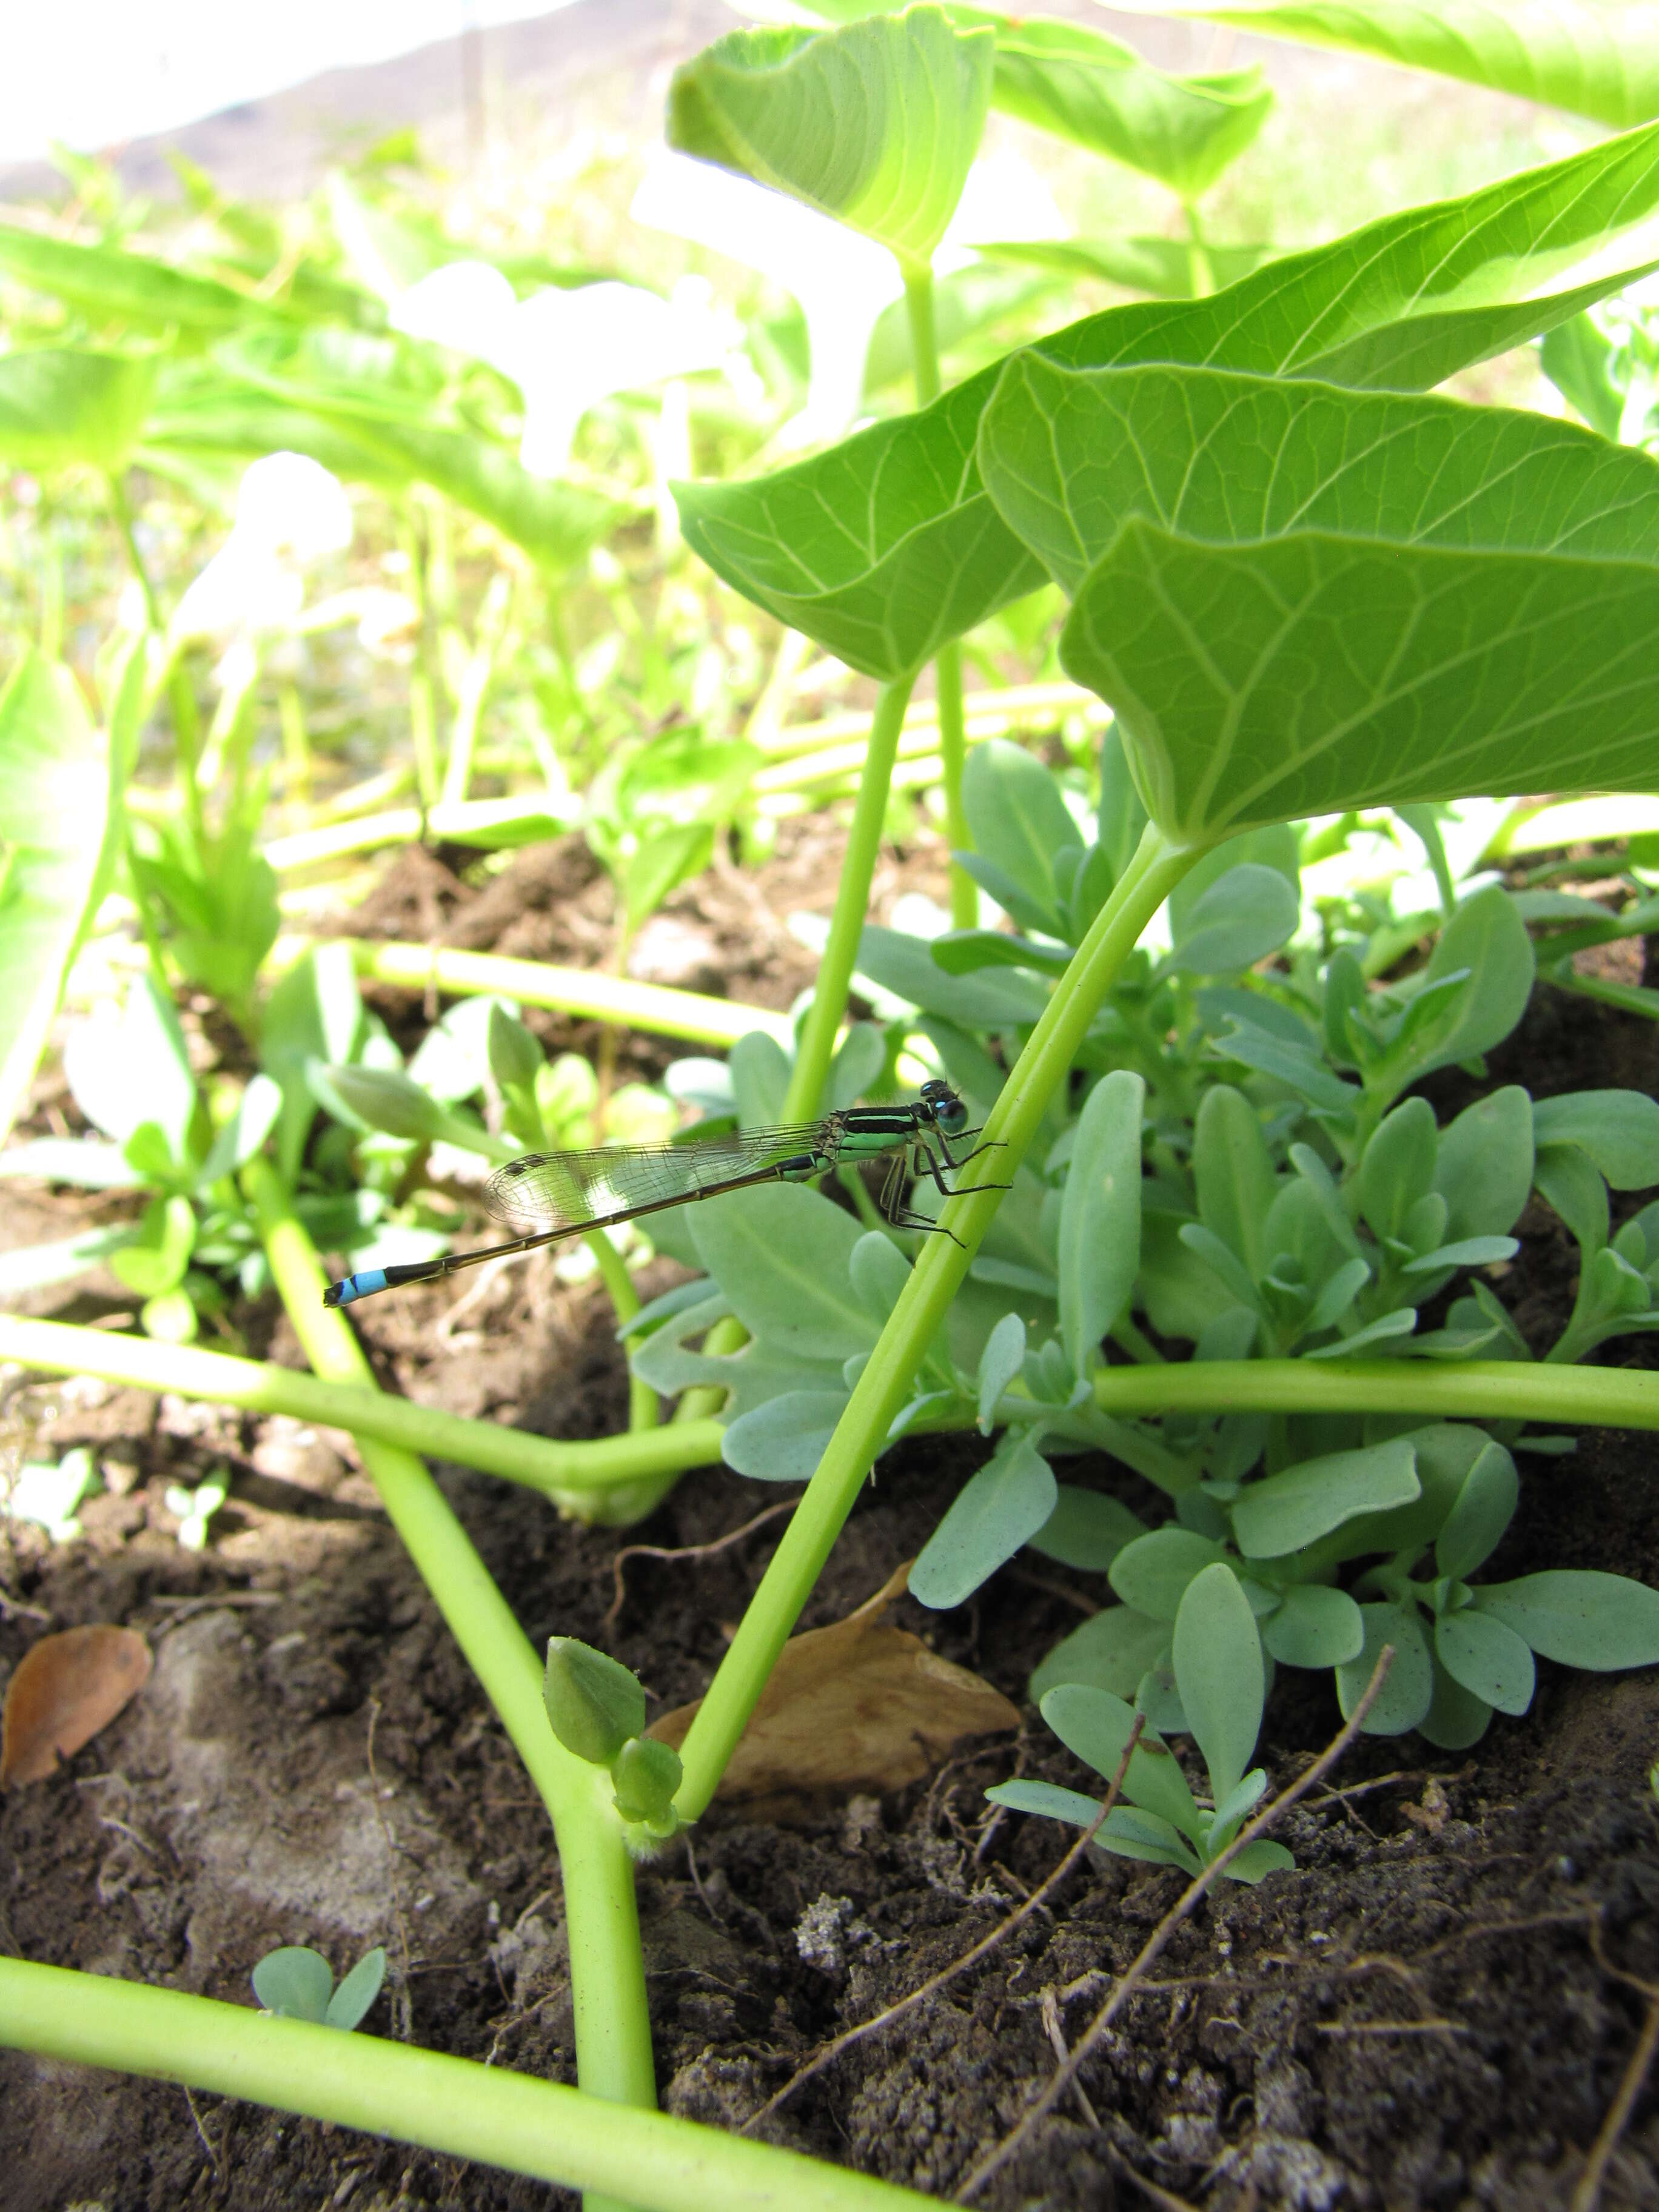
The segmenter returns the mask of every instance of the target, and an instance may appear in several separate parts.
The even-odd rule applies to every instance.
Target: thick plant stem
[[[1519,1419],[1645,1429],[1659,1429],[1659,1373],[1647,1370],[1507,1362],[1437,1362],[1407,1358],[1343,1363],[1323,1359],[1184,1362],[1151,1367],[1112,1367],[1097,1373],[1093,1384],[1097,1406],[1116,1417],[1182,1413],[1243,1412],[1419,1414],[1427,1419]]]
[[[621,2112],[581,2090],[397,2042],[112,1978],[0,1957],[0,2045],[73,2063],[112,2068],[258,2103],[571,2188],[623,2193],[650,2212],[918,2212],[939,2200],[712,2127],[652,2112]]]
[[[793,1042],[793,1027],[786,1015],[690,992],[526,960],[414,944],[368,940],[340,940],[349,944],[356,974],[365,980],[455,995],[495,991],[529,1004],[725,1048],[751,1030],[763,1030],[787,1047]],[[313,940],[298,936],[280,939],[269,964],[279,969],[292,966],[313,949]]]
[[[350,1380],[337,1381],[223,1353],[43,1320],[0,1314],[0,1359],[48,1373],[83,1375],[127,1386],[293,1418],[466,1466],[532,1488],[579,1517],[611,1520],[605,1504],[613,1494],[720,1461],[721,1425],[711,1419],[586,1442],[564,1443],[422,1407]]]
[[[952,854],[970,849],[972,842],[962,802],[962,781],[966,754],[962,655],[959,640],[952,639],[940,648],[935,664],[939,745],[948,842]],[[914,379],[918,405],[925,407],[938,397],[941,388],[932,268],[905,271],[905,295],[910,335]],[[949,893],[952,927],[960,929],[977,926],[978,891],[972,879],[953,860],[950,868]]]
[[[683,1819],[696,1818],[707,1806],[775,1662],[825,1562],[999,1203],[1000,1192],[990,1188],[953,1198],[940,1217],[945,1234],[928,1238],[681,1748],[685,1776],[676,1802]],[[992,1181],[1008,1182],[1036,1132],[1052,1092],[1064,1081],[1102,999],[1159,905],[1199,855],[1171,848],[1150,827],[1032,1032],[979,1139]]]
[[[783,1117],[787,1123],[809,1120],[817,1115],[845,1008],[862,930],[867,918],[871,886],[886,811],[892,769],[913,679],[907,678],[886,685],[878,701],[849,836],[830,929],[784,1104]]]
[[[134,520],[122,474],[112,471],[106,478],[111,506],[143,599],[149,626],[158,633],[164,631],[165,624],[156,592],[137,544]]]
[[[655,2106],[655,2080],[633,1875],[608,1774],[568,1753],[551,1733],[542,1702],[542,1666],[478,1555],[420,1459],[406,1450],[359,1438],[361,1454],[390,1519],[510,1736],[553,1820],[566,1902],[579,2080],[594,2095],[632,2106]],[[372,1371],[343,1313],[323,1307],[324,1269],[270,1163],[256,1158],[241,1172],[275,1279],[306,1355],[325,1379],[373,1388]]]

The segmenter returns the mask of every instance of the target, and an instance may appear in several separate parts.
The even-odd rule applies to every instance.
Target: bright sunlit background
[[[55,142],[88,153],[185,124],[227,106],[291,86],[322,71],[374,63],[465,33],[555,12],[571,0],[288,0],[279,8],[202,0],[71,0],[68,6],[7,10],[5,70],[0,76],[0,162],[21,162],[45,156]]]

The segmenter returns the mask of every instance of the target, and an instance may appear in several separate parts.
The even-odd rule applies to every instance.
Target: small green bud
[[[490,1070],[495,1082],[504,1090],[533,1085],[544,1060],[540,1045],[527,1027],[507,1013],[498,1002],[491,1004],[488,1032],[488,1051]]]
[[[557,1740],[575,1756],[594,1765],[610,1766],[630,1740],[641,1735],[646,1717],[645,1693],[635,1676],[618,1662],[573,1638],[550,1638],[544,1682],[544,1701],[550,1725]]]
[[[672,1833],[674,1824],[672,1802],[682,1778],[683,1768],[679,1757],[669,1746],[640,1735],[623,1745],[611,1764],[611,1775],[616,1786],[615,1806],[624,1820],[647,1825],[656,1832]],[[660,1825],[665,1821],[671,1824],[665,1831]]]

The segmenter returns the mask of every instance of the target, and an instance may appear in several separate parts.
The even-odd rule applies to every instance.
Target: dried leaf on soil
[[[876,1595],[841,1622],[796,1636],[787,1644],[719,1787],[718,1796],[739,1800],[775,1820],[830,1795],[896,1789],[922,1777],[963,1737],[1017,1728],[1018,1709],[977,1675],[937,1656],[915,1634],[882,1624],[886,1609],[906,1589],[907,1562]],[[663,1714],[647,1733],[678,1749],[701,1700]]]
[[[154,1662],[149,1645],[137,1631],[97,1623],[49,1635],[34,1644],[18,1664],[7,1689],[0,1742],[0,1786],[38,1781],[54,1774],[61,1759],[75,1753],[119,1714],[148,1679]]]

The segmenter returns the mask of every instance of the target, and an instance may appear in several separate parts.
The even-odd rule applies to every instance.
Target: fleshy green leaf
[[[1574,1145],[1587,1152],[1607,1182],[1616,1189],[1647,1188],[1659,1182],[1659,1099],[1633,1090],[1609,1089],[1565,1094],[1538,1101],[1534,1106],[1534,1131],[1537,1145]]]
[[[1296,929],[1300,910],[1296,888],[1276,869],[1246,861],[1225,872],[1180,918],[1167,965],[1196,976],[1227,974],[1254,965],[1282,945]]]
[[[263,2009],[278,2015],[320,2022],[325,2020],[333,1986],[333,1976],[325,1959],[307,1947],[289,1945],[269,1953],[256,1964],[251,1979]]]
[[[1061,1203],[1057,1255],[1062,1339],[1074,1376],[1086,1377],[1107,1330],[1128,1303],[1140,1258],[1141,1134],[1146,1086],[1141,1076],[1117,1069],[1094,1086],[1079,1120]]]
[[[1512,1715],[1525,1713],[1531,1703],[1536,1677],[1532,1651],[1524,1639],[1494,1615],[1470,1607],[1443,1617],[1437,1624],[1434,1640],[1435,1654],[1449,1674],[1465,1689],[1498,1711]]]
[[[1052,1516],[1029,1540],[1029,1547],[1064,1565],[1085,1571],[1105,1571],[1126,1544],[1147,1533],[1144,1524],[1120,1501],[1103,1493],[1060,1484]]]
[[[753,1479],[782,1481],[807,1481],[813,1474],[847,1405],[847,1391],[785,1390],[727,1422],[721,1437],[721,1457],[733,1470]],[[635,1372],[646,1372],[636,1359]]]
[[[1031,1699],[1039,1705],[1049,1690],[1068,1681],[1107,1690],[1128,1702],[1144,1675],[1162,1659],[1170,1646],[1170,1622],[1145,1614],[1129,1605],[1116,1605],[1092,1615],[1052,1650],[1034,1671],[1028,1688]]]
[[[1261,1638],[1268,1653],[1282,1664],[1310,1668],[1338,1666],[1358,1657],[1364,1646],[1364,1626],[1358,1605],[1344,1591],[1319,1584],[1295,1585],[1285,1592],[1280,1606],[1260,1624]]]
[[[1382,1601],[1362,1606],[1365,1642],[1358,1657],[1335,1670],[1339,1703],[1345,1717],[1352,1714],[1368,1685],[1384,1647],[1392,1645],[1395,1657],[1377,1698],[1366,1716],[1363,1732],[1376,1735],[1399,1735],[1416,1727],[1428,1712],[1433,1695],[1434,1669],[1429,1645],[1415,1609]]]
[[[1188,1583],[1204,1569],[1224,1558],[1224,1546],[1192,1530],[1167,1525],[1127,1545],[1114,1561],[1108,1577],[1114,1589],[1125,1604],[1160,1620],[1174,1622]]]
[[[196,1241],[197,1222],[189,1200],[177,1194],[152,1200],[142,1218],[137,1240],[110,1255],[108,1264],[119,1280],[142,1297],[159,1297],[178,1287],[184,1277]]]
[[[1625,1577],[1597,1571],[1553,1570],[1475,1590],[1474,1605],[1515,1632],[1540,1656],[1577,1668],[1605,1672],[1659,1662],[1659,1591]]]
[[[1023,1369],[1026,1352],[1026,1327],[1019,1314],[1006,1313],[988,1334],[981,1357],[977,1374],[979,1425],[984,1433],[989,1434],[997,1403]]]
[[[972,748],[962,779],[963,807],[973,835],[975,858],[986,861],[1016,884],[1028,901],[1029,926],[1050,930],[1056,907],[1055,858],[1066,847],[1079,845],[1082,837],[1054,776],[1024,746],[993,738]]]
[[[1438,1137],[1432,1186],[1448,1202],[1447,1233],[1454,1238],[1506,1232],[1512,1229],[1525,1205],[1531,1184],[1534,1161],[1533,1107],[1529,1094],[1521,1085],[1507,1085],[1467,1108]]]
[[[1297,1551],[1360,1514],[1385,1510],[1410,1503],[1420,1494],[1413,1448],[1409,1438],[1399,1437],[1382,1444],[1322,1455],[1247,1485],[1231,1510],[1238,1547],[1247,1558],[1275,1558]]]
[[[1099,1802],[1078,1792],[1039,1781],[1015,1780],[987,1790],[987,1800],[1011,1809],[1040,1816],[1058,1819],[1085,1829],[1091,1826],[1101,1810]]]
[[[1272,1872],[1294,1870],[1295,1860],[1287,1848],[1269,1838],[1261,1838],[1249,1844],[1229,1863],[1224,1871],[1229,1878],[1254,1886]]]
[[[1490,1441],[1467,1474],[1450,1512],[1436,1540],[1435,1557],[1441,1576],[1466,1580],[1495,1550],[1516,1509],[1520,1485],[1512,1456],[1503,1446]]]
[[[1174,1673],[1182,1705],[1208,1771],[1213,1802],[1219,1807],[1237,1786],[1249,1765],[1260,1729],[1265,1692],[1265,1675],[1261,1642],[1250,1606],[1231,1566],[1218,1564],[1205,1569],[1188,1584],[1177,1613],[1173,1638]]]
[[[871,1349],[878,1334],[852,1285],[852,1253],[864,1231],[855,1218],[816,1192],[799,1186],[776,1184],[734,1192],[690,1213],[690,1236],[700,1259],[751,1335],[769,1344],[815,1360],[843,1360]]]
[[[924,1606],[944,1609],[961,1603],[1042,1528],[1054,1512],[1058,1492],[1053,1472],[1027,1430],[1006,1431],[994,1457],[960,1492],[909,1571],[908,1593]]]
[[[0,1003],[0,1140],[12,1125],[36,1070],[75,951],[100,889],[112,809],[112,766],[108,738],[93,725],[69,672],[27,647],[0,695],[0,963],[7,982]]]
[[[1437,0],[1428,7],[1417,0],[1126,0],[1133,12],[1202,16],[1250,33],[1355,50],[1387,62],[1436,72],[1568,110],[1617,129],[1659,111],[1659,27],[1647,11],[1595,0]]]
[[[978,147],[991,93],[996,42],[989,29],[957,32],[940,8],[920,6],[817,34],[789,27],[736,31],[716,41],[676,72],[670,88],[667,133],[671,145],[781,191],[873,238],[912,268],[927,266],[949,222]]]
[[[1042,1702],[1042,1718],[1073,1753],[1109,1782],[1116,1771],[1136,1719],[1135,1709],[1110,1692],[1077,1685],[1063,1685],[1049,1691]],[[1123,1793],[1133,1804],[1169,1822],[1186,1836],[1196,1836],[1198,1810],[1176,1759],[1153,1728],[1146,1727],[1129,1762]]]
[[[384,1979],[386,1960],[385,1948],[377,1946],[364,1954],[342,1979],[327,2004],[324,2016],[326,2024],[347,2031],[354,2030],[367,2014],[379,1993]]]

